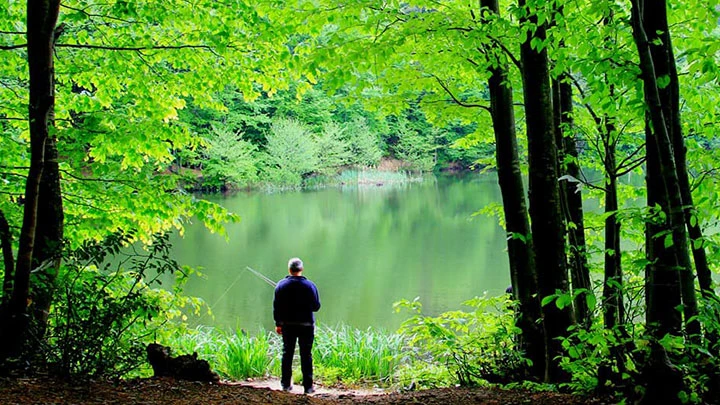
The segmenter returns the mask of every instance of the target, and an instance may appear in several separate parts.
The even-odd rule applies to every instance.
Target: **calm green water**
[[[286,265],[289,257],[300,256],[305,264],[305,275],[316,283],[319,288],[322,306],[317,318],[320,323],[329,324],[345,323],[358,328],[379,327],[395,330],[406,316],[393,313],[392,305],[396,300],[420,297],[426,313],[432,315],[459,308],[461,302],[487,291],[491,294],[501,294],[509,284],[509,277],[504,234],[496,219],[472,214],[488,204],[501,202],[499,190],[494,175],[474,175],[462,177],[442,177],[408,185],[275,193],[243,193],[227,197],[210,198],[243,217],[242,222],[228,226],[229,239],[209,233],[200,223],[189,226],[184,237],[174,239],[175,257],[180,263],[203,267],[204,279],[191,279],[185,292],[202,298],[211,306],[214,318],[206,316],[192,321],[229,328],[241,327],[247,330],[272,327],[272,287],[245,269],[248,265],[276,281],[287,275]]]

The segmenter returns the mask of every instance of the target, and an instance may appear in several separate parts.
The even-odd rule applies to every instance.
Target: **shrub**
[[[382,152],[377,135],[372,132],[364,118],[356,118],[346,124],[345,139],[350,144],[351,158],[350,163],[361,166],[367,167],[376,165],[380,160],[382,156]]]
[[[406,309],[415,314],[403,323],[399,332],[410,337],[410,344],[414,351],[414,358],[428,363],[431,367],[438,366],[445,367],[454,378],[455,382],[461,385],[474,385],[483,380],[495,382],[508,382],[514,378],[514,374],[525,366],[527,360],[523,359],[515,343],[519,330],[514,324],[514,315],[513,304],[507,296],[492,297],[483,296],[474,298],[463,303],[473,311],[449,311],[434,317],[422,315],[422,306],[418,299],[411,301],[403,300],[393,305],[396,310]]]
[[[282,184],[299,185],[303,176],[318,170],[317,147],[309,132],[303,124],[295,120],[289,119],[278,119],[273,122],[271,129],[266,135],[267,141],[265,159],[265,178],[269,181]]]
[[[257,148],[251,143],[243,139],[242,134],[233,132],[225,126],[218,124],[214,124],[210,135],[207,139],[207,147],[202,154],[204,158],[201,162],[203,169],[203,188],[214,190],[223,189],[229,184],[236,186],[246,185],[256,180],[258,168],[255,155]]]
[[[333,174],[337,173],[339,168],[346,165],[351,162],[352,156],[349,143],[345,138],[346,129],[339,124],[334,122],[330,122],[324,126],[322,132],[316,139],[318,152],[318,169],[321,174]]]
[[[424,172],[432,171],[436,163],[436,151],[438,147],[435,143],[435,139],[437,131],[431,128],[427,129],[427,133],[423,134],[414,129],[408,127],[406,120],[399,120],[396,126],[397,135],[399,139],[397,143],[393,148],[395,157],[410,164],[413,169]]]
[[[86,243],[80,248],[67,254],[58,279],[57,299],[51,310],[47,334],[48,344],[41,353],[53,372],[62,376],[108,377],[115,378],[124,376],[145,364],[145,346],[169,319],[180,314],[177,308],[189,303],[197,308],[199,301],[184,298],[178,294],[182,279],[187,274],[170,256],[170,246],[167,235],[157,235],[147,253],[121,252],[121,248],[130,242],[132,235],[118,233],[101,242]],[[181,274],[176,293],[152,288],[163,274]],[[124,270],[124,265],[129,265],[130,270]]]

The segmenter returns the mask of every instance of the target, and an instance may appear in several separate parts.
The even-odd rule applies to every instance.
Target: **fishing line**
[[[250,271],[257,276],[273,287],[276,287],[277,283],[274,281],[270,279],[258,271],[255,270],[248,266],[246,266],[246,269]]]
[[[244,274],[243,272],[240,272],[233,282],[229,285],[227,289],[217,298],[214,304],[210,306],[210,310],[212,310],[220,301],[229,291],[237,282]]]
[[[245,273],[244,272],[240,272],[233,282],[229,285],[227,289],[217,298],[214,304],[209,307],[211,311],[222,299]],[[254,274],[273,287],[275,287],[277,283],[267,277],[261,273],[253,269],[246,265],[246,269],[250,271]]]

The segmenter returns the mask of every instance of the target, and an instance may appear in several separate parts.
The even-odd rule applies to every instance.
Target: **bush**
[[[257,148],[251,143],[243,139],[242,134],[233,132],[223,125],[215,124],[212,128],[212,132],[207,138],[207,148],[202,152],[203,158],[201,162],[203,173],[203,188],[213,190],[224,189],[230,184],[234,186],[243,186],[251,183],[256,180],[258,168],[255,155]]]
[[[295,120],[289,119],[278,119],[273,122],[271,129],[266,135],[267,140],[265,160],[265,179],[271,182],[292,185],[299,185],[304,175],[310,174],[318,169],[317,147],[309,132],[303,124]]]
[[[147,253],[121,252],[121,248],[130,242],[133,236],[119,233],[101,242],[86,243],[80,248],[66,255],[58,280],[58,290],[48,323],[47,344],[40,354],[48,364],[52,372],[61,376],[72,377],[78,376],[119,378],[145,365],[145,346],[168,320],[180,312],[169,310],[188,303],[199,305],[198,301],[183,298],[168,291],[152,289],[150,285],[158,283],[160,275],[181,273],[182,269],[170,256],[170,245],[166,235],[156,237]],[[125,264],[130,264],[130,270],[122,269]]]
[[[356,118],[346,124],[345,135],[344,139],[350,144],[351,159],[349,163],[365,167],[369,167],[378,164],[382,156],[382,152],[378,138],[370,129],[364,118]]]
[[[393,305],[396,310],[406,309],[415,315],[403,323],[399,332],[411,337],[409,342],[414,351],[414,359],[428,363],[425,370],[438,371],[437,366],[444,367],[458,384],[467,386],[476,384],[483,380],[495,382],[508,382],[514,379],[517,372],[525,367],[527,360],[522,357],[516,345],[516,339],[519,329],[515,326],[513,304],[507,296],[474,298],[462,304],[472,308],[471,312],[457,311],[450,311],[433,318],[422,314],[422,305],[417,299],[413,301],[403,300]],[[431,380],[447,380],[443,373],[438,373],[437,378],[423,377]]]
[[[424,172],[428,172],[433,170],[436,163],[436,151],[438,147],[435,143],[436,131],[430,127],[425,135],[418,132],[418,131],[408,127],[406,120],[399,120],[396,126],[397,135],[399,139],[397,143],[393,148],[395,157],[410,164],[413,169]]]
[[[349,142],[345,138],[347,129],[334,121],[325,125],[321,133],[317,138],[317,148],[320,153],[318,155],[318,171],[323,174],[336,174],[340,168],[350,163],[352,159]]]

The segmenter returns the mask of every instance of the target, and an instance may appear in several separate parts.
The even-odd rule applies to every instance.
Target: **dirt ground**
[[[114,383],[103,381],[90,382],[78,385],[45,378],[17,378],[13,379],[0,379],[0,404],[221,404],[421,404],[438,405],[461,404],[521,404],[542,405],[553,404],[572,405],[601,404],[608,403],[599,399],[547,392],[535,392],[481,388],[454,388],[423,390],[408,392],[383,392],[371,389],[346,390],[317,386],[317,392],[311,395],[304,395],[301,387],[295,386],[292,392],[281,392],[277,380],[268,380],[237,382],[222,382],[214,384],[182,381],[166,378],[139,379]]]

